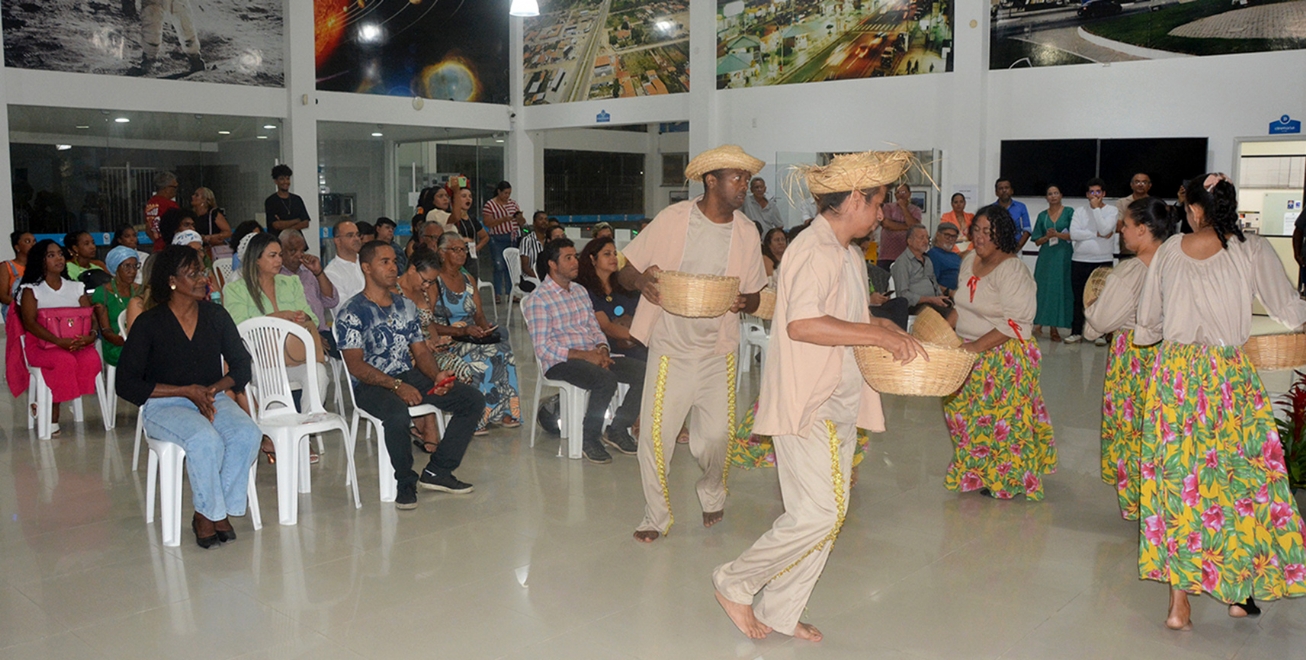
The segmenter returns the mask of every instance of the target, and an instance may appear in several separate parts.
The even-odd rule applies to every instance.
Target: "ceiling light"
[[[264,135],[258,135],[257,138],[263,140],[268,139],[268,136]]]
[[[129,123],[130,119],[126,117],[117,117],[114,121],[121,124]]]
[[[60,151],[70,150],[72,147],[72,145],[66,144],[59,144],[55,146],[57,150]]]
[[[78,125],[74,127],[80,130],[84,130],[89,129],[89,125]]]
[[[534,17],[539,15],[539,6],[537,0],[512,0],[509,13],[511,16],[526,17]]]
[[[230,135],[232,131],[226,130],[221,130],[217,132],[220,135]]]
[[[498,143],[504,143],[504,140],[502,139],[496,139],[495,142]]]
[[[371,135],[373,137],[382,137],[384,133],[378,132],[372,132]]]
[[[269,130],[273,130],[277,128],[275,125],[269,124],[268,125],[264,125],[263,128]]]

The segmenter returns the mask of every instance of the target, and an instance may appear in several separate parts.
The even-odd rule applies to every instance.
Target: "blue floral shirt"
[[[413,360],[409,345],[423,340],[423,335],[414,304],[401,295],[392,295],[392,306],[381,307],[363,295],[356,295],[349,300],[336,316],[336,331],[340,350],[362,349],[366,363],[390,376],[394,377],[413,368]]]

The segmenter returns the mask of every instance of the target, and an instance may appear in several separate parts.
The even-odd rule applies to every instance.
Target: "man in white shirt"
[[[346,220],[338,223],[334,229],[334,240],[337,256],[323,269],[334,287],[337,294],[338,303],[333,310],[339,311],[355,295],[365,288],[365,279],[358,262],[358,254],[362,247],[361,236],[355,223]]]
[[[1093,271],[1102,266],[1109,266],[1113,263],[1118,213],[1116,207],[1106,205],[1104,201],[1104,181],[1096,177],[1088,181],[1088,206],[1075,209],[1070,228],[1070,234],[1073,246],[1071,281],[1074,298],[1074,309],[1071,335],[1064,340],[1066,344],[1078,343],[1082,338],[1084,322],[1083,298],[1085,287]],[[1098,338],[1097,345],[1105,345],[1105,338]]]

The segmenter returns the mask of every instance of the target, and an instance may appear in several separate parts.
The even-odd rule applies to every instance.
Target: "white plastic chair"
[[[118,398],[116,394],[116,365],[110,365],[106,360],[103,365],[102,376],[104,383],[100,404],[105,417],[105,426],[106,430],[116,427],[116,415]],[[125,310],[118,315],[117,322],[119,328],[124,329],[126,311]],[[99,342],[101,357],[107,355],[105,348],[107,344],[102,338]],[[135,454],[133,453],[133,471],[136,471]],[[126,331],[118,333],[125,339]],[[139,451],[139,443],[135,448]]]
[[[327,362],[330,369],[330,377],[334,383],[333,396],[336,408],[336,413],[344,417],[346,413],[343,391],[345,385],[341,377],[348,377],[342,358],[333,357],[327,354]],[[329,328],[334,326],[334,310],[327,308],[323,311],[328,317],[327,324]]]
[[[523,298],[529,294],[520,288],[520,283],[523,278],[521,262],[521,252],[519,248],[511,247],[505,249],[504,256],[511,281],[512,281],[512,296]],[[510,297],[507,313],[507,317],[511,320],[512,302]],[[526,277],[527,280],[532,282],[537,286],[541,285],[538,279]]]
[[[763,321],[757,317],[745,314],[742,318],[740,326],[739,365],[736,376],[737,380],[736,387],[741,387],[745,372],[750,372],[754,353],[760,357],[760,363],[763,368],[766,360],[766,354],[769,343],[769,335]]]
[[[381,502],[394,502],[397,496],[397,483],[385,440],[384,422],[358,406],[354,391],[352,379],[346,368],[342,379],[346,384],[345,390],[349,395],[349,404],[353,411],[349,425],[349,435],[351,442],[356,442],[360,421],[367,421],[375,431],[377,438],[377,454],[379,489],[379,498]],[[420,404],[409,408],[409,417],[418,417],[430,414],[434,414],[442,439],[446,429],[446,414],[431,404]],[[333,325],[333,332],[339,348],[340,338]]]
[[[180,445],[147,437],[148,452],[146,505],[145,520],[147,524],[153,524],[156,492],[160,492],[160,509],[163,545],[173,547],[180,546],[183,469],[183,464],[186,454]],[[250,465],[247,494],[249,514],[255,530],[262,529],[261,515],[255,483],[258,459]]]
[[[538,410],[541,402],[542,388],[546,386],[558,388],[560,396],[560,429],[562,438],[559,444],[558,456],[562,457],[562,446],[566,444],[568,458],[578,459],[582,458],[583,436],[583,420],[588,405],[589,391],[566,382],[548,379],[544,375],[543,363],[537,352],[535,356],[539,372],[536,380],[531,418],[530,446],[534,448],[538,425]],[[525,326],[529,335],[530,329],[524,311],[524,307],[530,296],[523,298],[520,308]]]
[[[26,363],[26,353],[25,346],[27,335],[20,337],[20,347],[29,376],[28,393],[27,429],[36,427],[39,439],[48,440],[52,437],[53,394],[44,379],[41,368],[32,366]],[[105,387],[102,373],[96,376],[96,398],[101,407],[102,416],[106,414],[104,407],[105,399]],[[74,422],[84,422],[84,410],[80,397],[71,401]],[[107,431],[111,423],[106,416],[105,424]],[[35,418],[29,408],[36,405]]]
[[[285,363],[285,342],[290,335],[296,337],[307,347],[313,346],[313,338],[304,327],[279,318],[264,316],[246,320],[238,325],[238,331],[252,358],[251,404],[255,413],[254,420],[265,435],[271,437],[276,453],[279,522],[283,525],[297,524],[298,494],[311,492],[311,477],[307,442],[312,435],[338,431],[342,433],[347,464],[346,486],[351,487],[356,507],[361,509],[354,458],[354,439],[343,416],[326,412],[321,403],[316,368],[303,369],[303,391],[300,400],[304,413],[295,412],[291,386]]]
[[[229,255],[228,257],[217,258],[213,260],[213,270],[218,280],[219,290],[225,287],[225,285],[233,280],[234,276],[234,271],[232,266],[233,260]]]

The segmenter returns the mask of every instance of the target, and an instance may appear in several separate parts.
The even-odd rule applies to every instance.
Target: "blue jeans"
[[[231,515],[242,516],[246,510],[249,469],[256,456],[261,443],[262,433],[250,417],[229,397],[221,393],[215,397],[215,418],[211,424],[190,400],[183,397],[152,398],[142,408],[145,433],[156,440],[178,444],[186,453],[186,465],[195,510],[209,520],[218,521]]]
[[[512,290],[512,284],[504,254],[504,250],[513,246],[513,235],[491,234],[489,246],[491,251],[494,271],[492,280],[495,294],[500,295],[510,294]]]

